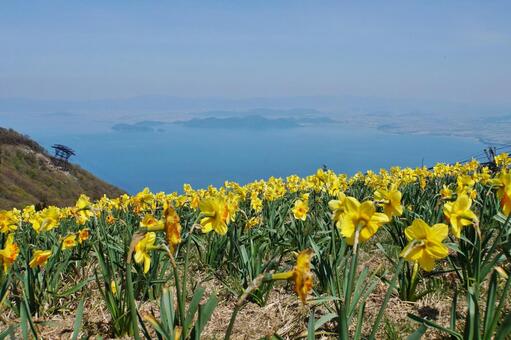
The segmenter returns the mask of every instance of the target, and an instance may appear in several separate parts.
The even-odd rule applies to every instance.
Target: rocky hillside
[[[46,150],[33,140],[12,130],[0,127],[0,209],[9,209],[15,207],[19,208],[29,204],[34,204],[42,206],[51,205],[64,206],[73,205],[80,194],[84,193],[92,198],[98,198],[104,194],[111,197],[119,196],[123,191],[99,179],[90,173],[76,165],[70,164],[64,169],[56,164]]]

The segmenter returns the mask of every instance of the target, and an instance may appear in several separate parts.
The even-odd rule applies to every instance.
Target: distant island
[[[324,124],[333,124],[338,122],[330,118],[321,116],[317,117],[267,117],[260,115],[248,115],[246,116],[216,117],[193,118],[186,120],[180,120],[171,122],[151,121],[145,121],[133,123],[120,123],[112,126],[112,130],[119,132],[136,132],[140,133],[149,132],[160,132],[165,130],[165,126],[172,125],[177,125],[192,128],[217,129],[248,129],[252,130],[273,129],[285,129],[298,128],[308,126]]]
[[[176,124],[187,127],[202,128],[211,128],[216,129],[220,128],[229,129],[280,129],[297,128],[310,125],[335,123],[335,121],[327,117],[307,118],[269,118],[258,115],[249,115],[251,116],[218,118],[219,117],[195,118],[189,120],[173,122]]]

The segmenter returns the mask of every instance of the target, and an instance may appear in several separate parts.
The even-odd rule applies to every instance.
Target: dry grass
[[[233,331],[232,339],[258,339],[277,334],[285,339],[297,339],[305,336],[311,305],[303,306],[292,290],[292,284],[280,283],[274,286],[269,296],[267,305],[261,307],[254,303],[248,302],[238,315]],[[378,334],[377,339],[393,339],[397,336],[405,338],[419,326],[407,317],[408,313],[430,318],[445,326],[449,325],[451,298],[448,291],[433,293],[414,303],[401,301],[396,297],[392,297],[385,311],[385,320]],[[192,275],[206,290],[205,296],[215,293],[218,297],[219,303],[203,333],[203,339],[214,339],[223,338],[228,325],[235,302],[237,298],[225,289],[220,281],[197,268]],[[109,340],[113,337],[109,325],[110,317],[95,282],[91,282],[82,294],[86,294],[85,309],[81,335],[92,338],[100,336]],[[64,302],[69,312],[34,319],[42,339],[68,339],[73,332],[74,314],[81,296],[76,296],[73,300]],[[367,300],[365,326],[363,331],[367,334],[383,300],[387,286],[381,282]],[[158,317],[158,305],[156,301],[138,301],[139,314],[153,314]],[[318,331],[317,339],[337,339],[334,321],[326,324]],[[10,324],[15,324],[19,322],[13,312],[4,309],[0,323],[1,329],[5,329]],[[378,256],[371,256],[361,265],[368,265],[374,269],[385,264],[385,260],[377,260]],[[429,329],[424,339],[442,339],[446,337]],[[458,305],[458,314],[461,319],[465,316],[466,305],[461,300]],[[325,305],[314,309],[316,319],[327,312]],[[19,327],[16,335],[21,337]]]

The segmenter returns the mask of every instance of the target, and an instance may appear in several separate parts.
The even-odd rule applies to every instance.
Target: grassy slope
[[[20,208],[29,204],[36,204],[66,206],[73,205],[80,194],[84,193],[93,198],[98,198],[104,194],[112,197],[120,195],[123,191],[97,178],[90,173],[75,165],[70,165],[67,171],[64,171],[53,164],[50,157],[40,145],[26,137],[12,130],[0,128],[0,209]]]

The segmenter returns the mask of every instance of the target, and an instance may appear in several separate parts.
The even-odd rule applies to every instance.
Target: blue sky
[[[418,98],[484,104],[511,104],[511,1],[286,1],[104,1],[3,1],[0,5],[0,98],[17,97],[64,99],[114,98],[156,94],[191,97],[224,97],[229,98],[343,94],[399,98]]]

